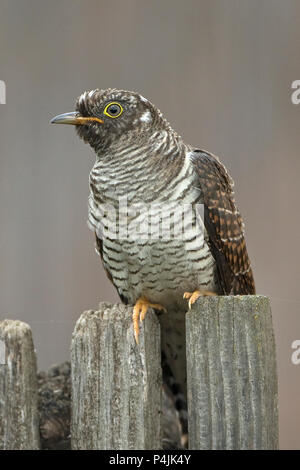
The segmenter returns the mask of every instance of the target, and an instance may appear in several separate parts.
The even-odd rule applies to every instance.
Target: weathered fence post
[[[186,316],[187,338],[187,377],[189,420],[189,445],[191,449],[278,449],[277,380],[275,346],[270,305],[267,297],[261,296],[202,297]]]
[[[4,320],[0,322],[0,450],[27,450],[31,449],[35,450],[39,449],[40,444],[39,437],[39,422],[37,398],[37,375],[36,360],[33,343],[31,330],[29,325],[20,321]]]
[[[72,398],[71,442],[73,449],[161,449],[161,393],[162,387],[159,321],[153,311],[148,312],[141,328],[139,345],[135,344],[132,322],[132,308],[119,304],[114,305],[104,302],[99,305],[99,311],[88,311],[83,313],[77,322],[73,335],[71,350]]]

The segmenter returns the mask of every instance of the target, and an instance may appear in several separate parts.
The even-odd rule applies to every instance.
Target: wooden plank
[[[139,346],[134,341],[132,319],[132,308],[119,304],[112,305],[103,301],[99,307],[99,311],[88,311],[83,313],[76,324],[73,336],[71,350],[72,390],[72,407],[71,440],[73,449],[161,449],[161,395],[162,383],[159,321],[153,311],[148,312],[141,328]]]
[[[189,432],[189,445],[191,449],[278,449],[277,377],[275,345],[270,305],[268,297],[258,296],[225,296],[200,298],[186,316],[187,344],[187,373]]]
[[[39,434],[39,421],[37,397],[37,372],[36,359],[30,326],[20,321],[8,320],[4,320],[0,322],[0,450],[26,450],[30,449],[34,450],[39,449],[40,445]]]

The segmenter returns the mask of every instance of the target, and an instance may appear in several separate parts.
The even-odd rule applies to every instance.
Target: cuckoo
[[[149,307],[153,307],[160,316],[163,368],[165,379],[172,390],[185,432],[186,373],[185,340],[185,313],[200,296],[219,295],[255,294],[255,285],[245,242],[243,221],[235,203],[232,180],[224,166],[215,155],[187,144],[173,129],[156,106],[138,93],[114,89],[85,91],[77,100],[75,111],[59,115],[52,119],[52,123],[74,125],[78,136],[91,146],[97,158],[89,176],[90,193],[88,222],[96,236],[96,247],[108,276],[117,290],[122,302],[133,306],[133,333],[138,344],[140,322],[144,319]]]

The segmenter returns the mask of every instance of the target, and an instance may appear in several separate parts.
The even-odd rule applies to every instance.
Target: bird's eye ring
[[[104,114],[110,117],[111,118],[116,118],[120,116],[123,112],[123,108],[119,103],[115,102],[110,102],[112,103],[107,104],[104,110]]]

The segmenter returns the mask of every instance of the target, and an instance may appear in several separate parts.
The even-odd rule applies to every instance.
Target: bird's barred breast
[[[184,291],[193,291],[197,289],[215,290],[214,279],[215,263],[203,233],[203,227],[196,216],[196,204],[201,204],[201,190],[194,185],[193,169],[188,153],[183,165],[171,184],[161,190],[158,197],[152,200],[145,212],[145,207],[131,214],[129,228],[133,226],[143,233],[144,237],[139,237],[137,233],[130,230],[126,237],[121,232],[121,224],[117,225],[114,236],[103,236],[102,243],[102,254],[104,266],[108,270],[119,293],[133,303],[142,295],[146,297],[153,302],[162,304],[168,309],[186,309],[186,301],[182,299]],[[92,190],[89,203],[89,225],[95,229],[98,225],[101,214],[100,206],[103,200],[111,204],[115,204],[116,193],[112,193],[107,190],[109,177],[94,166],[90,176]],[[130,193],[128,198],[132,203],[143,200],[143,193],[140,189],[140,180],[128,186]],[[106,221],[114,222],[115,218],[108,209],[105,215]],[[123,179],[120,170],[116,178]],[[149,183],[150,175],[147,180],[143,174],[143,180]],[[119,185],[119,198],[122,193]],[[100,191],[95,191],[96,186]]]

